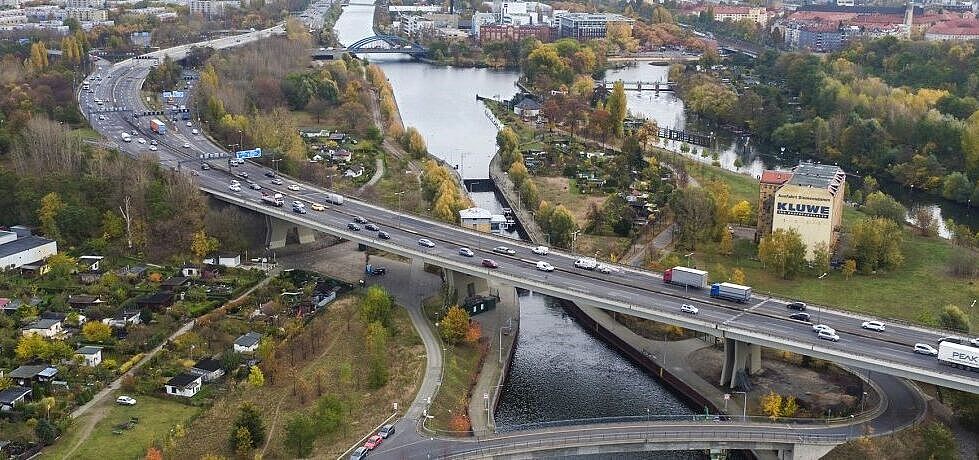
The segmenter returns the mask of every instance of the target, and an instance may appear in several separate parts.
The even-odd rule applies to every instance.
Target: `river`
[[[503,391],[497,422],[502,426],[513,426],[535,422],[600,417],[642,415],[686,413],[692,412],[660,383],[591,335],[569,317],[552,298],[524,293],[519,299],[521,330],[510,377]],[[416,127],[426,140],[430,153],[457,167],[465,179],[483,179],[488,177],[489,161],[495,153],[495,139],[497,128],[475,95],[510,98],[516,91],[517,72],[435,66],[388,55],[374,55],[367,58],[382,67],[390,81],[405,125]],[[350,5],[345,8],[335,27],[340,43],[350,43],[372,34],[373,6]],[[484,208],[498,210],[501,206],[492,193],[471,193],[475,202]],[[700,458],[698,453],[657,453],[629,458]]]

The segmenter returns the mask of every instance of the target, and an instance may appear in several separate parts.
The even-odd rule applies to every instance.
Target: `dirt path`
[[[276,406],[271,423],[269,425],[269,431],[268,429],[269,436],[267,436],[267,440],[263,446],[262,449],[260,458],[264,458],[268,447],[271,443],[272,433],[274,432],[279,415],[281,406],[285,399],[288,394],[283,394],[285,395],[281,396]]]

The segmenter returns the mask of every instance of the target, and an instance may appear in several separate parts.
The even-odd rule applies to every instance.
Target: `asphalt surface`
[[[786,301],[756,296],[744,305],[709,298],[708,293],[664,284],[659,274],[621,266],[609,274],[573,268],[576,255],[552,251],[547,257],[534,255],[527,244],[471,231],[419,217],[399,213],[347,198],[343,205],[329,205],[324,190],[283,177],[284,185],[273,185],[264,168],[252,163],[230,168],[224,160],[209,161],[215,168],[200,171],[200,155],[224,152],[203,135],[193,135],[184,121],[179,122],[177,129],[168,121],[169,132],[162,137],[148,130],[150,117],[132,118],[132,108],[143,111],[138,90],[153,60],[127,60],[110,67],[104,62],[95,74],[104,78],[92,93],[80,92],[80,105],[84,114],[99,108],[91,99],[101,98],[104,107],[111,105],[128,109],[121,111],[90,115],[93,127],[132,155],[157,155],[162,164],[193,175],[203,189],[223,199],[273,215],[323,229],[340,236],[400,251],[407,256],[420,255],[436,262],[458,265],[472,273],[501,277],[519,286],[534,289],[567,290],[570,299],[585,298],[608,303],[609,307],[703,331],[713,330],[719,335],[734,333],[749,337],[757,335],[791,343],[798,351],[824,357],[827,353],[843,361],[848,359],[876,365],[878,369],[906,376],[909,370],[921,379],[979,392],[979,374],[940,365],[935,358],[913,353],[913,344],[921,342],[935,344],[946,332],[886,321],[886,333],[861,329],[861,322],[870,318],[853,314],[809,307],[814,321],[834,327],[842,337],[837,343],[818,339],[809,324],[787,318]],[[359,215],[380,226],[392,238],[378,241],[376,232],[349,232],[346,225]],[[210,41],[209,46],[228,47],[267,37],[272,29]],[[242,192],[229,191],[230,173],[247,173],[263,190],[250,190],[242,177]],[[303,214],[289,214],[291,201],[302,201],[308,210],[313,202],[326,205],[326,211]],[[287,206],[281,208],[261,206],[260,198],[262,193],[282,193]],[[537,260],[546,260],[558,269],[550,274],[536,270]],[[680,304],[692,304],[700,310],[698,315],[683,315],[679,311]],[[503,244],[515,250],[515,255],[494,254],[490,249]],[[495,271],[481,267],[482,258],[491,258],[501,265]],[[187,45],[155,53],[179,56],[191,47]],[[460,246],[470,247],[477,254],[470,258],[458,255]],[[132,143],[121,142],[120,133],[137,131]],[[433,240],[437,246],[429,248],[418,245],[419,237]],[[158,152],[150,151],[149,140],[159,141]]]

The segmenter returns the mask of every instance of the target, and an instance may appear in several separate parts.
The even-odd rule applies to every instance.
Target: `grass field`
[[[163,441],[171,429],[180,424],[185,424],[201,409],[182,404],[175,401],[145,396],[140,396],[135,406],[123,406],[112,404],[103,420],[97,423],[88,439],[71,454],[71,459],[90,459],[94,460],[143,458],[147,449],[155,441]],[[74,447],[80,434],[80,429],[84,424],[84,418],[76,421],[66,434],[62,437],[50,451],[46,451],[41,458],[48,459],[64,459],[69,450]],[[114,434],[117,425],[128,421],[132,417],[138,417],[138,422],[132,429],[122,430],[122,434]]]

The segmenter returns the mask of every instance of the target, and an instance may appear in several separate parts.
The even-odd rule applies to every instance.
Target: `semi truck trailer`
[[[708,271],[694,269],[686,267],[676,266],[663,272],[663,278],[664,282],[684,286],[700,289],[708,289]]]
[[[284,201],[282,195],[277,193],[273,195],[271,194],[263,194],[261,199],[263,203],[278,207],[282,207],[284,205]]]
[[[326,193],[326,201],[332,204],[338,205],[342,205],[344,201],[344,196],[339,194],[333,193]]]
[[[743,303],[750,301],[752,293],[751,287],[725,282],[723,283],[715,283],[711,286],[710,293],[711,297]]]
[[[940,363],[954,367],[964,369],[975,371],[979,371],[979,348],[946,341],[943,341],[939,346],[939,350],[937,358]]]
[[[150,127],[152,131],[160,135],[166,134],[167,130],[165,123],[155,118],[150,120]]]

